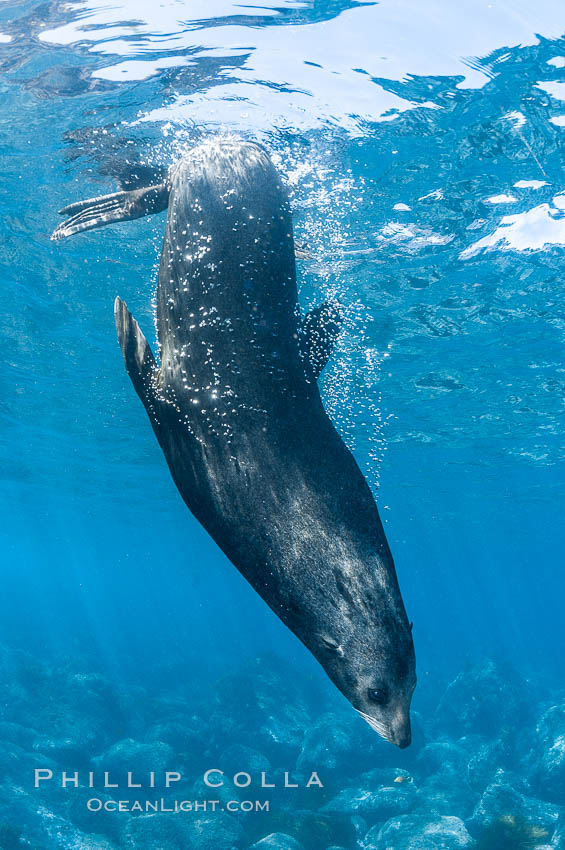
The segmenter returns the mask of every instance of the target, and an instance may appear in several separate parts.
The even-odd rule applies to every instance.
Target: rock
[[[188,841],[184,828],[184,821],[176,814],[157,813],[155,814],[143,814],[129,819],[126,823],[123,842],[125,847],[132,850],[139,850],[139,848],[151,848],[151,850],[193,850],[192,846]]]
[[[565,704],[554,706],[544,713],[537,725],[530,755],[530,778],[534,787],[545,798],[556,803],[562,803],[565,799]]]
[[[507,784],[496,783],[489,786],[484,793],[467,825],[471,834],[477,837],[487,835],[500,836],[499,841],[502,845],[502,838],[513,839],[515,845],[519,846],[519,839],[538,839],[541,844],[553,834],[557,825],[560,812],[559,807],[535,798],[526,796]]]
[[[123,813],[102,809],[94,811],[87,806],[88,801],[94,798],[103,801],[115,799],[106,793],[101,793],[99,789],[91,789],[79,786],[78,788],[72,787],[65,791],[60,790],[59,806],[62,802],[61,811],[67,820],[84,832],[100,834],[117,842],[123,828],[124,817]]]
[[[125,827],[123,843],[128,848],[135,850],[190,850],[232,850],[244,842],[243,830],[235,819],[221,812],[194,818],[185,814],[161,813],[131,817]]]
[[[36,850],[85,850],[114,850],[116,844],[96,832],[85,832],[79,829],[65,817],[61,815],[63,805],[59,808],[40,802],[35,794],[28,794],[21,788],[13,788],[1,789],[6,792],[0,804],[0,809],[4,808],[4,800],[9,796],[10,812],[9,819],[2,810],[0,819],[12,828],[8,832],[8,839],[13,842],[15,834],[21,830],[22,836],[21,847]],[[6,850],[4,844],[0,844],[1,850]]]
[[[471,815],[477,802],[477,795],[472,791],[464,780],[452,780],[446,781],[442,776],[431,776],[418,790],[413,808],[413,812],[437,816],[446,816],[453,815],[464,820]]]
[[[110,781],[114,783],[119,782],[123,784],[127,781],[127,773],[131,771],[133,780],[139,782],[147,781],[150,772],[155,772],[156,776],[161,775],[167,770],[175,770],[175,755],[171,747],[164,742],[142,743],[129,738],[119,741],[101,755],[92,759],[94,768],[101,772],[108,772]]]
[[[62,761],[67,769],[85,768],[91,754],[108,745],[114,729],[127,723],[134,713],[130,705],[126,706],[120,692],[103,677],[96,674],[75,672],[66,666],[56,667],[40,662],[23,652],[0,647],[0,718],[8,725],[3,728],[12,736],[15,724],[28,730],[18,743],[26,746],[30,730],[36,730],[31,747],[38,753]]]
[[[96,834],[83,834],[76,832],[71,834],[68,842],[57,846],[64,850],[115,850],[115,845],[104,837]]]
[[[45,735],[37,735],[33,747],[35,751],[68,767],[76,768],[85,767],[88,763],[91,752],[89,740],[81,740],[72,735],[53,738]]]
[[[502,773],[508,768],[512,761],[512,755],[506,742],[500,739],[483,742],[471,756],[467,766],[467,777],[471,788],[480,793]]]
[[[357,785],[343,790],[322,807],[321,811],[331,813],[350,814],[360,814],[370,822],[383,821],[391,817],[409,812],[414,806],[416,798],[416,787],[412,778],[406,770],[382,769],[376,769],[359,777]]]
[[[460,781],[460,777],[465,774],[469,757],[468,749],[461,744],[448,741],[435,741],[427,744],[419,753],[417,759],[417,769],[425,776],[441,776],[448,780]]]
[[[447,732],[457,737],[471,733],[494,736],[505,728],[516,728],[527,719],[531,704],[531,694],[528,685],[515,671],[489,660],[467,671],[460,673],[448,686],[437,708],[435,718],[436,724],[443,733]]]
[[[245,833],[239,821],[235,818],[221,812],[216,812],[211,815],[186,821],[186,836],[188,840],[184,846],[189,850],[230,850],[245,843]]]
[[[365,819],[359,815],[353,815],[350,820],[355,833],[356,843],[359,847],[363,845],[364,838],[367,833],[368,825]]]
[[[318,772],[326,785],[327,780],[337,782],[342,786],[344,778],[353,778],[360,770],[367,769],[376,763],[387,764],[399,751],[394,752],[392,747],[377,736],[366,723],[351,712],[341,715],[330,713],[324,714],[306,732],[301,752],[297,761],[297,769],[306,773],[314,770]]]
[[[373,827],[366,836],[364,846],[365,850],[458,850],[473,847],[474,843],[461,819],[451,816],[443,816],[435,819],[422,815],[405,815],[388,821],[381,828]]]
[[[444,816],[434,819],[427,816],[408,815],[389,820],[379,831],[375,826],[366,836],[366,849],[368,850],[403,850],[457,850],[457,848],[471,848],[474,842],[466,829],[462,820],[452,816]]]
[[[258,661],[236,675],[226,677],[217,683],[211,705],[208,699],[206,723],[201,732],[209,742],[209,749],[219,753],[224,749],[227,741],[255,748],[265,755],[273,765],[293,763],[300,751],[306,730],[311,726],[311,718],[303,695],[299,687],[277,671],[275,662]]]
[[[34,770],[39,767],[49,769],[56,775],[57,765],[53,760],[45,757],[39,762],[36,754],[28,751],[14,743],[0,741],[0,784],[6,785],[10,782],[28,787],[34,783]],[[46,783],[50,793],[56,789],[56,782]]]
[[[464,819],[470,816],[478,799],[478,795],[472,789],[467,781],[467,766],[471,755],[478,744],[474,739],[463,738],[455,743],[448,741],[438,741],[427,744],[418,755],[415,770],[418,776],[423,778],[417,792],[417,799],[413,811],[425,814],[446,816],[453,815]]]
[[[21,835],[24,847],[42,849],[46,847],[48,842],[47,825],[55,818],[45,800],[41,799],[39,806],[37,798],[33,793],[34,789],[27,791],[21,786],[14,786],[3,777],[0,783],[0,835],[4,835],[7,843],[14,843],[17,837]],[[4,849],[4,844],[0,842],[0,848]]]
[[[565,814],[561,814],[555,830],[554,834],[552,838],[551,845],[552,850],[565,850]]]
[[[21,843],[22,833],[22,829],[9,823],[0,822],[0,847],[4,850],[20,850],[25,846]]]
[[[321,811],[329,813],[352,814],[361,814],[371,822],[388,818],[395,814],[401,814],[407,812],[413,804],[412,799],[407,800],[406,795],[402,794],[395,789],[386,787],[373,791],[369,791],[358,788],[348,788],[344,790],[322,807]]]
[[[251,846],[250,850],[304,850],[303,845],[291,836],[281,832],[269,834]]]
[[[398,767],[386,767],[384,768],[374,768],[362,774],[357,778],[357,782],[365,787],[375,790],[382,786],[388,786],[395,785],[399,788],[408,787],[414,788],[414,780],[411,774],[408,770]]]
[[[151,743],[162,742],[168,744],[173,750],[178,759],[195,762],[202,758],[205,749],[201,734],[196,725],[193,717],[187,722],[180,719],[168,720],[155,724],[145,731],[144,738],[144,743]]]
[[[240,800],[242,792],[246,789],[240,789],[236,788],[232,785],[226,785],[215,788],[210,788],[204,781],[201,776],[193,783],[191,793],[185,796],[190,799],[195,801],[210,800],[218,800],[220,807],[225,808],[229,802]]]
[[[38,732],[34,730],[17,723],[4,721],[0,723],[0,741],[3,743],[12,743],[29,751],[33,748],[33,743],[38,737]]]
[[[219,762],[223,771],[227,774],[233,775],[239,772],[244,771],[256,776],[260,776],[261,772],[268,774],[271,770],[271,765],[268,759],[260,752],[253,748],[239,744],[233,744],[226,749],[220,757]]]
[[[254,813],[249,816],[256,834],[269,832],[289,834],[308,849],[325,847],[329,845],[344,845],[348,847],[355,847],[356,835],[350,816],[346,815],[301,809],[297,809],[293,803],[291,808],[273,807],[271,811],[262,815]],[[367,828],[365,823],[361,835],[366,834]],[[286,806],[292,801],[287,801]]]

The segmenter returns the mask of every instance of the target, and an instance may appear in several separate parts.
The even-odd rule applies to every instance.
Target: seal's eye
[[[378,688],[372,688],[368,689],[367,694],[369,700],[379,705],[384,705],[388,702],[389,698],[388,691],[383,687]]]

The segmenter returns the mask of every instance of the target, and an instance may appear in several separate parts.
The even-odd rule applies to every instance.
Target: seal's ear
[[[160,424],[160,411],[161,403],[157,397],[156,390],[159,378],[159,371],[150,347],[138,324],[123,301],[117,296],[114,305],[115,319],[118,337],[127,371],[136,391],[144,405],[157,435]]]
[[[341,312],[337,302],[329,300],[309,312],[303,320],[301,338],[301,348],[303,356],[310,366],[314,379],[318,378],[330,357],[341,327]]]
[[[168,182],[144,188],[119,192],[82,201],[71,204],[60,210],[58,214],[71,216],[56,228],[51,237],[52,240],[59,240],[75,234],[118,222],[136,219],[149,214],[161,212],[167,208],[169,199],[170,189]]]

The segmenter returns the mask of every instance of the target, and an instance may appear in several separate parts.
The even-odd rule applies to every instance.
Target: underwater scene
[[[0,456],[1,460],[0,729],[0,850],[457,850],[563,850],[565,846],[565,721],[564,632],[565,378],[565,5],[558,0],[263,0],[258,6],[226,0],[4,0],[0,5]],[[218,378],[222,356],[234,387]]]

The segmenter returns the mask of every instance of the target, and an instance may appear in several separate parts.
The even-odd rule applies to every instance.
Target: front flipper
[[[333,348],[341,328],[341,311],[336,301],[327,301],[310,311],[305,317],[302,324],[301,343],[302,354],[310,366],[314,378],[317,379],[330,358]]]
[[[69,205],[60,210],[58,214],[71,216],[56,228],[51,237],[54,240],[59,240],[75,234],[118,222],[132,220],[154,213],[161,212],[167,208],[169,199],[170,188],[168,182],[163,184],[127,191],[123,191],[78,202]]]
[[[114,305],[115,319],[118,337],[127,371],[136,391],[145,407],[155,431],[158,432],[160,424],[160,411],[161,403],[157,396],[156,390],[158,385],[159,371],[150,347],[138,324],[123,301],[117,296]]]

